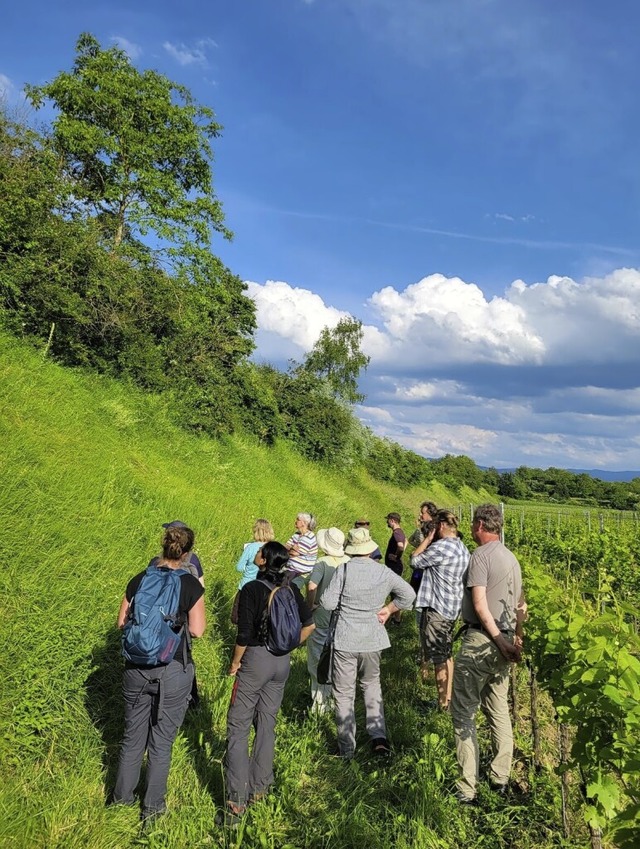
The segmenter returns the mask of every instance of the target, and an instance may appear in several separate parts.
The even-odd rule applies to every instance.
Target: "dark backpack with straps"
[[[138,666],[150,666],[165,665],[171,662],[174,658],[186,630],[186,619],[180,619],[179,606],[181,587],[181,575],[191,574],[185,569],[164,569],[151,565],[147,568],[131,601],[128,617],[123,629],[122,638],[122,653],[126,660]]]
[[[262,581],[271,589],[263,616],[261,634],[265,646],[269,652],[277,656],[284,656],[300,645],[302,625],[295,595],[291,585],[275,585],[266,581]]]

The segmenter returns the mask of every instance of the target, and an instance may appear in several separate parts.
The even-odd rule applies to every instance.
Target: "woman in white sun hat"
[[[357,680],[359,679],[365,703],[366,727],[374,754],[383,755],[389,754],[380,678],[380,663],[382,650],[390,647],[389,637],[384,626],[391,615],[400,610],[410,610],[415,599],[415,592],[400,576],[383,564],[370,559],[378,545],[370,538],[368,528],[353,528],[349,533],[345,553],[350,556],[348,563],[340,565],[336,570],[329,586],[322,596],[320,604],[327,611],[334,610],[340,602],[340,612],[337,619],[334,641],[332,693],[335,705],[339,755],[347,760],[353,757],[356,744],[355,697]],[[388,595],[392,600],[385,605]]]
[[[315,630],[307,642],[307,665],[311,680],[312,711],[320,713],[325,712],[331,705],[331,684],[322,685],[317,682],[317,670],[319,658],[328,633],[331,614],[319,606],[322,595],[329,585],[337,567],[349,560],[344,551],[345,534],[337,528],[333,528],[317,530],[318,547],[326,554],[315,563],[307,585],[307,602],[313,611]]]

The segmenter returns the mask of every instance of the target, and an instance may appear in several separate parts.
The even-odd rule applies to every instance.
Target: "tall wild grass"
[[[385,654],[383,674],[387,717],[395,754],[388,763],[370,760],[364,737],[357,760],[347,765],[329,756],[335,732],[330,717],[309,717],[305,649],[297,649],[278,728],[275,793],[254,807],[238,831],[225,833],[214,825],[215,812],[224,799],[223,770],[225,719],[231,684],[226,668],[234,636],[227,617],[238,578],[234,565],[256,517],[270,518],[280,541],[289,538],[297,511],[314,511],[321,526],[349,527],[363,513],[372,519],[372,534],[383,546],[388,535],[383,516],[391,509],[411,517],[424,497],[449,505],[459,500],[443,490],[400,492],[356,473],[347,478],[309,464],[284,444],[268,450],[239,437],[217,442],[187,434],[175,426],[169,401],[142,394],[103,377],[64,370],[13,340],[0,336],[0,371],[4,402],[0,419],[0,538],[2,599],[0,717],[0,846],[4,849],[120,849],[141,845],[191,849],[213,846],[346,849],[350,847],[444,849],[451,847],[560,847],[556,785],[545,776],[529,776],[524,746],[517,765],[529,791],[517,803],[499,804],[486,795],[482,809],[461,812],[448,792],[455,773],[449,717],[421,711],[421,700],[434,695],[433,688],[418,681],[415,660],[417,640],[411,615],[392,635],[394,648]],[[208,629],[194,645],[202,702],[188,717],[174,748],[166,815],[143,836],[135,808],[107,808],[122,733],[121,664],[115,618],[126,583],[158,551],[162,522],[181,518],[197,531],[196,547],[205,569]]]

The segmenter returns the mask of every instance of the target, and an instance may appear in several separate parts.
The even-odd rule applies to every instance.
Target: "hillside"
[[[373,535],[384,543],[388,532],[382,517],[392,508],[409,516],[425,496],[452,506],[460,500],[442,489],[403,492],[374,483],[363,473],[350,479],[305,462],[284,443],[267,450],[237,436],[219,443],[185,433],[174,426],[165,402],[102,377],[62,369],[16,341],[0,337],[0,371],[5,399],[1,421],[3,483],[0,498],[5,530],[2,536],[4,598],[10,600],[3,632],[4,683],[0,704],[2,726],[1,847],[121,847],[135,844],[138,825],[135,811],[106,809],[104,803],[113,775],[121,731],[120,662],[114,620],[125,583],[157,549],[161,522],[178,517],[193,524],[207,580],[208,632],[195,648],[204,703],[176,745],[169,800],[172,811],[163,824],[170,846],[203,846],[212,843],[214,809],[222,798],[221,760],[224,749],[224,724],[230,683],[223,671],[233,639],[227,613],[236,582],[234,564],[256,516],[269,516],[280,539],[290,534],[297,510],[313,510],[321,523],[347,527],[358,514],[370,515]],[[281,720],[277,766],[280,791],[247,828],[244,845],[352,846],[349,829],[371,829],[371,846],[389,846],[404,829],[395,814],[424,812],[411,827],[417,846],[452,846],[473,828],[455,811],[444,787],[452,775],[453,757],[446,720],[434,716],[417,735],[414,623],[406,620],[396,637],[397,649],[387,653],[388,714],[397,751],[407,750],[390,774],[378,779],[364,763],[346,790],[339,766],[325,755],[333,723],[312,721],[306,716],[307,682],[303,651],[296,658]],[[432,792],[416,781],[416,763],[420,758],[432,784]],[[470,491],[460,494],[465,503],[484,497]],[[319,817],[306,823],[311,808]]]

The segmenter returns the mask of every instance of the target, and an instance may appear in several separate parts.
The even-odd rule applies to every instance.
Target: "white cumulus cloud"
[[[124,37],[125,36],[115,35],[111,40],[116,43],[118,47],[126,53],[132,61],[136,61],[142,55],[143,51],[141,47],[137,44]]]
[[[579,282],[567,277],[552,276],[545,282],[528,286],[521,281],[514,281],[506,296],[512,305],[522,310],[534,332],[542,335],[547,351],[546,361],[570,361],[591,362],[637,360],[640,355],[640,269],[622,268],[600,278],[587,278]]]
[[[209,62],[207,54],[210,49],[217,46],[215,41],[210,38],[199,39],[192,47],[179,43],[175,44],[169,41],[164,42],[163,47],[167,53],[181,65],[184,66],[196,65],[205,68],[209,66]]]
[[[13,83],[9,77],[1,73],[0,74],[0,99],[5,100],[9,99],[15,91],[15,87]]]
[[[544,353],[544,341],[530,326],[525,312],[519,305],[498,297],[487,300],[479,287],[456,278],[447,278],[441,274],[433,274],[401,291],[387,287],[371,295],[370,302],[394,343],[390,356],[414,356],[422,350],[429,354],[430,360],[445,361],[485,361],[511,363],[540,361]]]
[[[387,436],[428,457],[462,452],[483,465],[555,465],[582,468],[640,468],[640,377],[637,366],[640,355],[640,269],[622,268],[604,276],[575,280],[557,275],[531,285],[517,279],[499,296],[488,297],[476,284],[434,273],[401,289],[389,286],[372,293],[367,306],[375,317],[363,326],[363,348],[372,360],[361,380],[367,406],[357,407],[359,417],[378,435]],[[257,356],[281,365],[289,356],[299,359],[312,347],[324,326],[334,327],[347,313],[324,301],[319,294],[283,281],[249,282],[248,291],[257,304]]]
[[[342,318],[348,316],[348,313],[326,305],[320,296],[306,289],[291,286],[286,282],[268,281],[263,285],[248,281],[248,295],[256,302],[258,326],[260,330],[275,334],[295,344],[303,352],[310,351],[324,327],[335,327]]]

